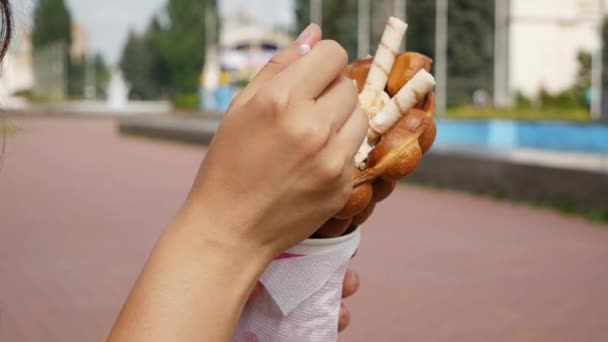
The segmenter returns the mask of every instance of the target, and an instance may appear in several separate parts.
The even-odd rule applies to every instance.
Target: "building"
[[[222,69],[229,72],[244,78],[249,79],[258,72],[260,68],[264,66],[277,51],[286,47],[293,41],[287,33],[269,29],[257,23],[245,13],[237,13],[223,18],[223,24],[219,39],[219,50],[220,62]]]
[[[511,92],[521,91],[525,95],[532,97],[536,96],[542,88],[554,93],[566,90],[574,84],[578,70],[577,54],[581,51],[592,52],[600,46],[600,39],[597,33],[598,5],[600,0],[510,0],[509,17],[509,87]]]
[[[7,54],[2,62],[2,66],[0,78],[0,100],[3,107],[10,106],[18,100],[12,96],[21,91],[25,91],[32,88],[34,84],[31,32],[30,27],[23,26],[17,30],[13,42]]]
[[[72,44],[70,48],[70,55],[73,60],[82,59],[87,56],[88,50],[88,34],[80,24],[75,21],[72,25]]]

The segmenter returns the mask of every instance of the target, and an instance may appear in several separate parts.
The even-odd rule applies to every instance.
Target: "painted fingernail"
[[[301,56],[302,55],[306,55],[309,51],[310,53],[311,49],[310,45],[306,44],[303,44],[299,46]]]
[[[311,49],[311,40],[313,39],[315,31],[315,28],[313,24],[310,24],[300,35],[296,40],[296,43],[301,45],[299,46],[300,54],[302,55],[306,55]]]
[[[310,24],[307,28],[303,30],[303,31],[300,35],[296,40],[297,43],[303,44],[307,44],[309,39],[311,38],[314,32],[314,28],[313,24]]]

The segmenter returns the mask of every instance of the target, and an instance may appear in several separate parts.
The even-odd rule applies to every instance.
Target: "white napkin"
[[[347,266],[359,245],[361,236],[358,230],[347,236],[333,239],[308,240],[290,250],[272,263],[260,278],[260,282],[264,285],[265,291],[244,309],[234,340],[236,342],[280,342],[284,341],[331,342],[337,341],[337,331],[342,293],[342,286]]]

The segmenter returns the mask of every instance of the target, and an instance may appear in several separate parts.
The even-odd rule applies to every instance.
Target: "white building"
[[[1,105],[6,106],[11,98],[12,95],[20,91],[31,89],[34,83],[31,35],[29,28],[23,27],[17,31],[5,58],[2,62],[2,67],[0,77],[0,97]]]
[[[286,33],[270,29],[258,23],[252,18],[244,13],[237,13],[233,15],[228,15],[223,18],[223,24],[219,39],[219,45],[220,63],[224,69],[242,74],[249,78],[253,76],[264,65],[268,62],[277,51],[287,47],[292,41],[291,37]]]
[[[509,87],[512,92],[520,91],[529,96],[536,96],[542,87],[551,92],[563,91],[574,84],[578,70],[577,54],[581,51],[593,52],[599,45],[599,41],[596,26],[599,0],[510,0],[509,51]]]

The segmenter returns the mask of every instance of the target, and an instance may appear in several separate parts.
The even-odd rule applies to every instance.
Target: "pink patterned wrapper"
[[[301,341],[312,342],[332,342],[338,339],[337,331],[342,294],[342,286],[348,264],[359,246],[361,236],[360,229],[346,236],[333,239],[309,239],[280,256],[268,267],[259,280],[264,286],[264,292],[245,307],[233,341],[238,342],[297,342]]]

